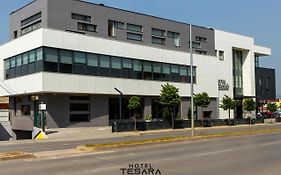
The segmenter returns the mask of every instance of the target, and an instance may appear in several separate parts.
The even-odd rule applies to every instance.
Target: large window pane
[[[170,77],[171,71],[170,64],[162,64],[162,69],[163,67],[162,71],[163,70],[162,76],[162,80],[166,81],[170,81]]]
[[[139,60],[133,60],[133,68],[132,77],[136,79],[142,79],[142,62]]]
[[[10,64],[10,59],[6,59],[5,61],[4,59],[5,73],[5,79],[9,79],[10,78],[9,74]]]
[[[36,59],[36,50],[33,50],[29,52],[29,59],[28,70],[28,74],[31,74],[35,72],[35,63],[34,63]]]
[[[74,63],[82,64],[86,64],[86,54],[82,52],[74,52]]]
[[[171,65],[171,77],[172,75],[171,80],[174,81],[179,81],[179,66],[177,65]]]
[[[100,55],[99,57],[100,65],[99,72],[101,76],[110,76],[110,57],[105,55]]]
[[[16,76],[16,71],[15,67],[16,65],[16,61],[15,57],[12,57],[10,60],[10,67],[9,74],[10,78],[12,78]]]
[[[114,77],[121,77],[121,72],[122,74],[121,67],[121,58],[117,57],[111,57],[111,69],[112,67],[111,72],[111,76]]]
[[[38,61],[43,59],[43,49],[42,48],[38,48],[36,51],[36,60]]]
[[[43,70],[43,66],[42,62],[43,58],[43,48],[39,48],[37,49],[36,50],[36,60],[37,60],[35,64],[35,71],[38,72],[42,71]]]
[[[58,72],[58,53],[57,49],[49,48],[45,48],[44,51],[44,56],[45,54],[44,61],[44,69],[45,71],[54,72]]]
[[[133,24],[129,24],[128,22],[127,26],[127,30],[130,31],[138,32],[142,32],[142,26]]]
[[[142,34],[131,33],[127,33],[127,39],[131,40],[142,41],[143,40],[142,36],[143,38]]]
[[[132,65],[132,61],[129,59],[122,59],[123,64],[122,71],[122,77],[125,78],[131,78]]]
[[[187,82],[188,78],[187,80],[187,66],[180,66],[179,71],[180,77],[180,81],[183,82]]]
[[[60,66],[59,68],[60,72],[65,73],[72,73],[72,52],[67,50],[61,50],[59,51],[60,53]]]
[[[152,78],[152,67],[151,62],[145,61],[144,60],[143,65],[144,79],[149,80],[153,79]]]
[[[87,74],[90,75],[96,75],[97,77],[98,73],[98,55],[96,54],[92,54],[88,53],[87,56]]]
[[[161,63],[153,63],[153,79],[156,80],[161,80]]]

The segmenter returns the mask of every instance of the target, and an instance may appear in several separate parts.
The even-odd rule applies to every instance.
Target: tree
[[[248,112],[249,112],[249,120],[250,120],[249,124],[251,124],[251,112],[255,110],[256,109],[256,105],[255,101],[251,98],[246,98],[244,99],[242,105],[243,103],[243,109]]]
[[[201,106],[202,108],[202,118],[204,117],[203,112],[203,108],[209,107],[207,106],[210,104],[211,100],[207,93],[205,92],[201,93],[199,93],[194,95],[194,104],[196,107]]]
[[[274,112],[278,111],[277,110],[277,104],[275,103],[267,103],[267,110],[268,110],[273,113]]]
[[[162,85],[162,89],[160,94],[160,98],[159,100],[160,104],[161,104],[169,108],[170,112],[171,112],[172,128],[174,128],[174,109],[177,104],[178,106],[181,101],[181,98],[179,94],[179,89],[174,86],[168,83],[164,85]]]
[[[137,96],[133,96],[129,99],[128,104],[128,106],[127,106],[130,111],[133,111],[134,125],[135,132],[137,130],[136,123],[136,113],[135,115],[136,109],[137,109],[139,108],[141,104],[140,103],[140,98]]]
[[[237,102],[229,97],[230,96],[225,95],[224,96],[221,102],[220,107],[221,108],[225,110],[228,110],[229,114],[229,118],[228,123],[230,127],[230,110],[234,110],[237,105]]]

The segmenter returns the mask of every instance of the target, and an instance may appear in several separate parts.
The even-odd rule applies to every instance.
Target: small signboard
[[[41,103],[40,105],[39,103],[39,110],[42,111],[46,111],[47,107],[45,103]]]
[[[218,80],[218,87],[220,91],[228,91],[229,89],[229,84],[225,81],[227,80]]]

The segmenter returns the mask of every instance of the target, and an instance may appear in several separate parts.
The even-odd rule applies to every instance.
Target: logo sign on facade
[[[227,80],[218,80],[218,87],[220,91],[228,91],[229,89],[229,84],[225,81]]]

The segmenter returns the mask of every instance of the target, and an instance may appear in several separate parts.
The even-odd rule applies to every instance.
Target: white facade
[[[41,72],[19,77],[6,80],[4,78],[4,69],[3,60],[12,56],[43,46],[102,54],[145,60],[154,61],[177,64],[189,65],[190,61],[190,53],[163,49],[155,47],[138,44],[134,44],[125,42],[90,36],[57,30],[42,28],[0,46],[0,58],[1,96],[10,96],[26,94],[50,93],[101,94],[108,94],[117,95],[113,87],[117,87],[125,94],[129,95],[152,96],[158,96],[160,92],[161,86],[167,82],[141,80],[123,79],[119,78],[99,77],[83,75],[56,73]],[[209,56],[194,54],[194,64],[197,68],[197,82],[194,86],[194,93],[207,92],[210,97],[216,98],[220,101],[225,94],[233,98],[233,58],[232,53],[233,49],[243,50],[243,84],[244,96],[255,96],[254,54],[265,55],[270,55],[270,49],[263,47],[255,46],[253,38],[243,36],[226,32],[215,30],[215,42],[216,50],[224,51],[224,59],[223,61],[214,56]],[[190,84],[173,82],[172,84],[179,88],[181,96],[190,97]],[[229,91],[218,91],[218,80],[225,80],[229,85]],[[219,110],[219,118],[226,118],[228,115],[227,111]]]

